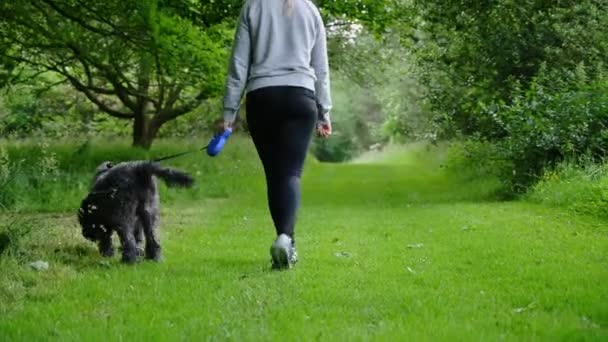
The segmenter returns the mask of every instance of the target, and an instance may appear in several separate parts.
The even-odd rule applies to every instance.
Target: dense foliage
[[[4,51],[4,58],[20,63],[35,75],[50,73],[60,76],[56,84],[67,83],[81,93],[101,111],[114,117],[132,121],[134,144],[148,148],[160,127],[165,123],[196,108],[202,101],[217,95],[222,79],[222,72],[225,58],[226,30],[215,26],[203,30],[176,14],[161,1],[106,1],[95,3],[85,1],[31,0],[16,2],[3,2],[0,6],[0,11],[3,15],[0,24],[0,34],[3,39],[14,45],[14,49]]]
[[[523,191],[540,176],[545,168],[563,160],[588,155],[598,161],[605,157],[608,146],[607,114],[608,94],[608,2],[595,0],[570,1],[516,0],[438,2],[424,0],[318,0],[328,30],[335,106],[333,112],[336,134],[329,141],[316,141],[312,150],[321,160],[345,161],[368,149],[391,141],[432,140],[466,140],[466,153],[472,163],[501,165],[497,169],[509,192]],[[30,0],[0,3],[0,86],[5,88],[5,96],[0,95],[0,134],[26,137],[41,131],[52,136],[67,132],[89,134],[131,134],[135,145],[149,147],[154,137],[204,134],[220,111],[220,100],[228,51],[242,0],[188,0],[104,1],[96,4],[80,0]]]
[[[0,6],[0,42],[3,46],[1,60],[6,66],[0,74],[0,85],[10,81],[9,73],[17,64],[20,68],[11,81],[28,83],[44,75],[55,80],[49,86],[67,83],[105,114],[131,122],[134,145],[148,148],[164,124],[196,109],[204,102],[219,96],[221,92],[234,21],[240,10],[241,0],[205,1],[169,1],[157,0],[135,1],[117,1],[111,0],[95,3],[78,0],[28,0],[17,2],[3,2]],[[325,18],[358,18],[379,31],[387,21],[379,13],[388,13],[384,7],[391,1],[321,1]]]
[[[504,169],[503,176],[513,190],[522,190],[539,176],[543,168],[565,158],[590,153],[596,157],[605,157],[608,146],[607,94],[608,48],[608,2],[594,0],[572,1],[546,1],[532,0],[510,1],[502,0],[487,2],[462,1],[450,3],[420,0],[413,3],[417,16],[414,24],[404,31],[416,56],[417,68],[426,87],[434,118],[441,123],[439,132],[442,137],[466,137],[498,145],[496,158],[504,158],[511,162],[511,169]]]

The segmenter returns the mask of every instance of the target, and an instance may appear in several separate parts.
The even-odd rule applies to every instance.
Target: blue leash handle
[[[220,134],[216,134],[210,141],[206,149],[209,156],[213,157],[219,154],[225,145],[228,139],[232,133],[232,128],[227,128]]]
[[[208,145],[201,148],[195,151],[188,151],[156,159],[152,160],[154,162],[159,162],[179,157],[184,155],[203,150],[206,150],[209,156],[213,157],[219,154],[223,148],[226,142],[232,133],[232,128],[228,128],[223,132],[215,135],[210,141]]]

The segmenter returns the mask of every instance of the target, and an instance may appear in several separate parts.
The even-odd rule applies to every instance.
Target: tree
[[[470,155],[477,153],[486,164],[500,160],[499,177],[515,192],[525,191],[545,169],[564,159],[575,160],[584,155],[600,160],[608,156],[608,118],[606,114],[608,79],[608,2],[596,0],[570,0],[558,1],[536,0],[507,0],[442,2],[427,0],[418,0],[411,3],[416,15],[409,29],[404,31],[408,47],[414,52],[417,70],[427,89],[429,101],[440,122],[439,128],[445,139],[455,137],[478,141]]]
[[[0,2],[0,46],[6,43],[13,48],[0,50],[0,60],[27,65],[29,70],[35,69],[34,75],[50,72],[62,75],[60,82],[67,82],[105,113],[133,124],[133,145],[149,148],[161,125],[195,109],[204,100],[218,96],[222,88],[229,45],[233,33],[234,23],[242,4],[242,0],[107,0],[100,2],[81,0],[22,0]],[[339,26],[354,20],[364,23],[377,33],[381,33],[389,22],[399,17],[396,10],[401,0],[322,1],[318,4],[329,26]]]
[[[430,89],[435,110],[444,114],[452,135],[456,132],[470,135],[479,133],[491,139],[502,139],[506,133],[488,112],[487,107],[499,102],[512,103],[517,88],[527,88],[537,76],[543,65],[551,72],[564,73],[575,70],[580,64],[584,64],[590,76],[599,75],[608,64],[608,35],[605,28],[608,23],[608,5],[605,1],[587,0],[582,1],[502,0],[487,2],[472,1],[444,2],[420,0],[413,3],[413,10],[418,14],[408,33],[414,38],[409,40],[411,49],[416,51],[420,68]]]
[[[8,84],[10,83],[11,78],[13,69],[15,68],[17,63],[10,59],[2,57],[6,51],[10,51],[12,49],[12,45],[8,42],[0,40],[0,89],[4,88]]]
[[[35,68],[39,73],[52,72],[59,74],[77,90],[81,92],[102,111],[112,116],[133,122],[133,145],[149,148],[160,127],[167,122],[194,109],[204,100],[217,95],[221,88],[225,60],[226,30],[217,25],[203,28],[194,26],[190,21],[179,16],[158,0],[109,0],[101,2],[93,2],[82,0],[26,0],[17,2],[0,2],[0,40],[11,43],[15,48],[2,51],[3,58]]]

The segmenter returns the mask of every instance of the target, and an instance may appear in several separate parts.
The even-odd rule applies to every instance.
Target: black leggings
[[[246,102],[247,122],[252,138],[265,171],[269,209],[275,226],[277,235],[286,234],[293,238],[297,211],[300,203],[300,180],[308,148],[317,118],[317,110],[314,92],[305,88],[281,86],[257,89],[247,94]]]

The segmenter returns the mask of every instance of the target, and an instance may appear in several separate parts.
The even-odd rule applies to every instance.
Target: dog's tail
[[[153,175],[158,177],[164,180],[167,186],[172,187],[184,187],[188,188],[192,186],[195,180],[188,174],[182,171],[174,169],[162,167],[159,163],[149,163],[147,168]]]

